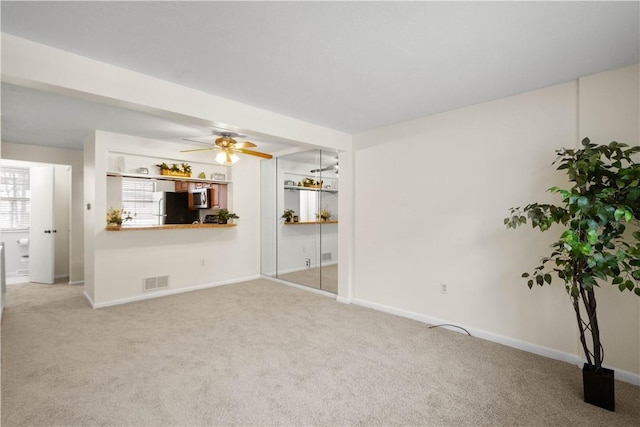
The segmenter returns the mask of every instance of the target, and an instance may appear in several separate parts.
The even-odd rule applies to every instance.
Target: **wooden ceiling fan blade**
[[[257,145],[249,141],[243,141],[245,142],[236,143],[234,144],[234,148],[242,149],[249,148],[253,148],[257,147]]]
[[[219,149],[216,147],[211,147],[207,148],[203,148],[184,150],[179,151],[181,152],[188,152],[205,151],[209,151]]]
[[[237,152],[263,158],[266,159],[272,159],[273,156],[269,154],[264,153],[251,150],[243,149],[236,149]]]

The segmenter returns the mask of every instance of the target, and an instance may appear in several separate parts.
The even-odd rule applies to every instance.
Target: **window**
[[[0,229],[7,230],[11,230],[28,229],[30,225],[30,212],[31,208],[30,197],[30,176],[28,168],[21,168],[3,167],[0,173]]]
[[[157,203],[154,203],[153,196],[156,188],[156,184],[153,180],[142,179],[122,178],[122,207],[125,212],[130,212],[133,218],[131,221],[127,221],[126,224],[139,226],[148,225],[157,225],[160,217],[157,215]]]

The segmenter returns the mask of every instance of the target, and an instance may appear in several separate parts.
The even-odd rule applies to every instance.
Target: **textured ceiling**
[[[342,131],[354,133],[576,79],[582,76],[640,62],[639,2],[12,2],[2,1],[2,31],[224,97]],[[3,100],[3,129],[6,106]]]

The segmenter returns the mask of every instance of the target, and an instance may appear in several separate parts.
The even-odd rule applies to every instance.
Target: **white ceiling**
[[[640,2],[15,2],[1,1],[1,25],[4,32],[265,109],[342,131],[354,133],[576,79],[582,76],[640,62]],[[2,84],[2,140],[51,145],[57,139],[73,146],[82,132],[96,128],[151,137],[190,136],[204,129],[188,124],[179,124],[143,114],[89,103]]]

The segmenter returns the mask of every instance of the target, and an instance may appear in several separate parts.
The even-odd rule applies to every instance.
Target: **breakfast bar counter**
[[[161,225],[141,226],[133,226],[111,227],[104,228],[108,231],[127,231],[150,230],[184,229],[195,229],[218,228],[225,228],[234,227],[238,224],[214,224],[207,223],[203,224],[165,224]]]

